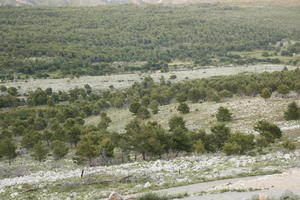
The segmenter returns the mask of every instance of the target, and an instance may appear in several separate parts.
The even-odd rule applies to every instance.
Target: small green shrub
[[[240,154],[242,150],[242,147],[238,144],[235,142],[226,142],[223,147],[222,149],[225,154],[227,155]]]
[[[167,196],[163,196],[155,193],[148,193],[146,194],[145,194],[139,197],[137,200],[168,200],[168,197]]]
[[[180,103],[180,104],[177,109],[181,114],[185,114],[190,112],[190,110],[189,106],[185,103]]]
[[[285,149],[287,149],[291,151],[295,150],[297,145],[296,144],[296,143],[290,140],[285,140],[282,145]]]

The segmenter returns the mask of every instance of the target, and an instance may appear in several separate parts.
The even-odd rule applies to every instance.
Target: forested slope
[[[300,36],[300,6],[286,4],[270,6],[254,6],[250,4],[196,4],[194,5],[168,6],[110,6],[87,8],[58,8],[0,7],[0,68],[1,74],[10,74],[14,72],[25,74],[35,74],[40,73],[41,76],[56,72],[75,75],[88,74],[92,75],[110,73],[115,71],[110,64],[115,61],[133,62],[138,61],[148,61],[147,69],[160,69],[164,64],[174,60],[189,61],[202,65],[222,63],[232,63],[243,64],[257,61],[244,59],[230,52],[235,51],[250,51],[258,49],[271,50],[280,54],[281,49],[275,44],[284,39],[288,41],[298,41]],[[275,59],[267,58],[259,61],[268,62],[281,62]],[[298,53],[300,47],[296,46],[289,54]]]

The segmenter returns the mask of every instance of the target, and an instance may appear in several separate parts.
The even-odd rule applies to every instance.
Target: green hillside
[[[284,47],[288,53],[282,55],[290,57],[299,50],[297,46],[292,46],[300,37],[300,7],[296,5],[250,6],[246,4],[235,5],[227,4],[194,4],[196,5],[166,6],[131,6],[127,5],[84,8],[57,8],[1,7],[0,18],[0,36],[1,40],[0,47],[0,68],[1,74],[11,74],[15,72],[28,75],[37,74],[41,76],[47,76],[52,73],[81,75],[86,74],[93,75],[111,73],[117,71],[110,64],[116,61],[129,62],[129,66],[121,70],[137,70],[141,68],[131,67],[130,63],[141,61],[147,62],[146,66],[140,66],[145,70],[161,69],[165,64],[175,60],[187,61],[200,65],[208,65],[224,63],[237,64],[244,64],[258,62],[278,63],[282,61],[276,57],[248,58],[232,52],[247,52],[260,49],[269,52],[273,55],[281,55]],[[291,58],[290,64],[297,64],[297,60]],[[278,45],[281,40],[281,43],[287,42],[288,46]]]

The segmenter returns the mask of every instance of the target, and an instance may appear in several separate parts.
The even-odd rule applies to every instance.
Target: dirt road
[[[280,174],[248,177],[229,179],[207,182],[183,186],[177,187],[154,191],[153,192],[161,194],[172,195],[186,193],[191,196],[181,199],[184,200],[216,200],[220,199],[225,200],[237,200],[248,199],[255,195],[259,195],[263,197],[271,196],[274,197],[278,197],[282,195],[286,190],[291,191],[296,194],[300,196],[300,168],[294,168]],[[125,199],[135,197],[141,194],[136,194],[132,195],[125,196]],[[229,192],[232,191],[236,191],[238,190],[242,192]],[[230,191],[221,193],[222,189],[224,191]]]

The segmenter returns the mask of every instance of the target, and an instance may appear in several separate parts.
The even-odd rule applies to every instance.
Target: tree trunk
[[[84,172],[84,168],[82,168],[81,173],[81,178],[83,178]]]

